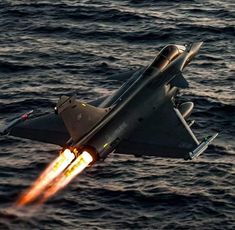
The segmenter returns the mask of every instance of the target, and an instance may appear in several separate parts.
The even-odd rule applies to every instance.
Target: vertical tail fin
[[[62,96],[58,102],[57,105],[57,110],[59,115],[62,119],[73,141],[77,141],[78,140],[84,135],[88,132],[107,114],[108,110],[103,108],[98,108],[82,102],[76,100],[75,96],[70,97],[64,96]]]

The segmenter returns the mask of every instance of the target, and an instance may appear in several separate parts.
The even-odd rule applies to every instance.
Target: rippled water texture
[[[184,101],[191,100],[196,104],[192,117],[196,122],[193,129],[200,139],[209,133],[220,132],[218,137],[202,157],[193,161],[161,159],[150,157],[135,158],[134,156],[112,155],[105,161],[88,170],[80,176],[64,191],[40,207],[29,207],[23,210],[17,210],[13,205],[20,193],[32,183],[47,164],[57,155],[58,147],[28,140],[0,137],[0,229],[147,229],[235,229],[235,95],[235,48],[234,44],[235,6],[234,1],[210,0],[155,1],[151,0],[113,0],[51,1],[0,0],[0,127],[13,117],[32,109],[40,112],[51,111],[60,95],[70,95],[76,93],[78,98],[85,101],[109,94],[123,83],[107,79],[109,75],[148,64],[163,46],[170,43],[183,44],[194,41],[205,41],[200,53],[187,69],[184,74],[190,83],[190,88],[181,92]]]

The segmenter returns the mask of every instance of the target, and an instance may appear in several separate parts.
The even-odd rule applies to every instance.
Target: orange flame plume
[[[93,156],[92,158],[91,154],[86,151],[83,151],[81,155],[62,173],[55,181],[45,192],[43,195],[42,199],[38,202],[41,203],[43,203],[49,198],[63,188],[76,176],[80,173],[93,161]]]
[[[28,204],[36,199],[50,183],[64,171],[73,160],[74,160],[75,156],[69,149],[67,149],[61,153],[44,171],[30,188],[21,196],[17,202],[17,206],[21,207]]]

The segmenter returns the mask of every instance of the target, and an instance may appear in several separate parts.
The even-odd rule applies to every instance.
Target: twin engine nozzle
[[[85,152],[89,154],[92,158],[92,160],[89,165],[90,166],[91,166],[100,159],[99,155],[96,150],[92,147],[90,146],[76,147],[70,146],[68,146],[64,148],[60,151],[60,154],[64,154],[66,152],[72,154],[73,154],[75,159],[77,158]]]

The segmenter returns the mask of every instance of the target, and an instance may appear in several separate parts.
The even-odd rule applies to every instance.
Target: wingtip
[[[214,135],[211,135],[205,138],[204,139],[192,152],[189,152],[189,159],[191,159],[191,160],[201,155],[207,148],[212,141],[217,137],[219,133],[215,133]]]
[[[209,136],[204,139],[207,140],[211,142],[217,137],[219,133],[215,133],[215,134]]]
[[[8,134],[8,130],[6,129],[1,129],[0,132],[0,136],[4,136]]]

